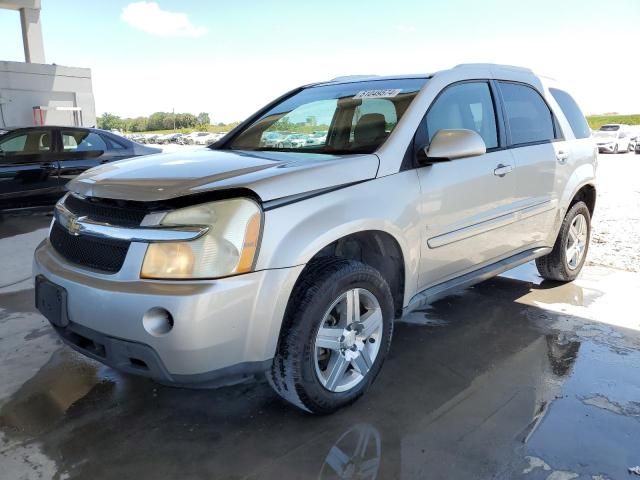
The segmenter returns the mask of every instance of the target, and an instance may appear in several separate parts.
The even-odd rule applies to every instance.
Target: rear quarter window
[[[550,88],[549,91],[560,107],[570,125],[576,139],[588,138],[591,134],[589,126],[583,114],[575,100],[565,91],[553,88]]]

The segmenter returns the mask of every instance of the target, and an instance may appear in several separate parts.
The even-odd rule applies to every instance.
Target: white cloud
[[[150,2],[142,1],[129,4],[122,9],[121,19],[132,27],[153,35],[168,37],[199,37],[204,35],[208,32],[205,27],[193,25],[189,19],[187,13],[173,12],[162,10],[157,2]]]

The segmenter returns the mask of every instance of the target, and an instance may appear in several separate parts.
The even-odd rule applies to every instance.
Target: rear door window
[[[550,88],[550,92],[560,107],[571,127],[576,139],[588,138],[591,134],[589,126],[583,114],[575,100],[565,91],[553,88]]]
[[[101,151],[107,150],[107,145],[100,135],[89,131],[81,130],[62,130],[62,144],[64,152],[78,152]]]
[[[532,87],[522,84],[500,81],[499,84],[504,104],[506,118],[510,132],[510,145],[516,145],[549,142],[556,138],[556,130],[552,113],[542,96]]]

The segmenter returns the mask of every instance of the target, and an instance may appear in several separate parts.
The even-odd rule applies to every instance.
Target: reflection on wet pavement
[[[160,386],[148,380],[123,375],[80,356],[60,344],[42,318],[34,310],[30,285],[16,291],[0,288],[0,459],[0,478],[183,479],[290,478],[352,479],[563,478],[627,478],[627,467],[640,464],[640,349],[640,324],[633,301],[640,281],[636,274],[589,267],[576,284],[550,285],[536,276],[530,264],[509,273],[442,300],[397,324],[390,356],[375,384],[359,402],[329,417],[312,417],[284,405],[263,381],[215,390],[184,390]],[[0,234],[0,246],[18,235],[34,235],[46,227],[47,219],[32,223],[32,230]]]

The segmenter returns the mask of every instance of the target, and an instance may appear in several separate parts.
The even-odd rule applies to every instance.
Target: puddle
[[[526,270],[525,279],[499,278],[440,301],[396,324],[390,355],[375,383],[357,403],[328,417],[312,417],[285,405],[264,381],[216,390],[190,390],[164,387],[142,378],[130,377],[79,356],[47,334],[47,324],[31,307],[30,291],[4,295],[0,324],[0,461],[26,478],[153,478],[157,480],[176,478],[326,479],[345,478],[453,479],[458,478],[604,479],[627,478],[627,467],[638,464],[640,377],[639,331],[602,322],[602,310],[621,294],[608,290],[621,281],[598,270],[576,288],[548,287]],[[628,293],[617,312],[629,312],[634,304]]]

